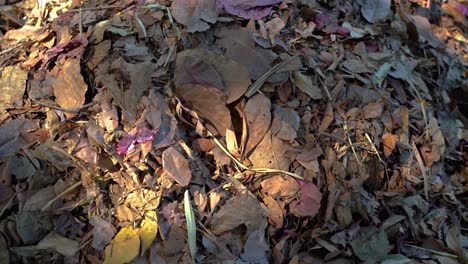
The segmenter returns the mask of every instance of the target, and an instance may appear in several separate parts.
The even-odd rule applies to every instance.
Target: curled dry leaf
[[[162,161],[164,170],[178,183],[183,187],[188,185],[191,179],[192,175],[189,167],[189,163],[185,157],[178,151],[172,147],[168,147],[162,154]]]
[[[240,98],[251,84],[250,75],[244,66],[221,55],[213,52],[201,49],[190,49],[177,53],[176,63],[176,67],[174,75],[176,89],[187,84],[198,84],[213,87],[223,91],[226,96],[225,102],[229,104]]]
[[[247,119],[247,123],[248,127],[247,132],[248,135],[245,153],[248,153],[260,142],[267,132],[270,126],[271,120],[271,102],[264,94],[258,94],[249,99],[244,109],[245,117]]]
[[[318,212],[320,208],[322,195],[320,191],[315,184],[309,182],[303,181],[299,181],[301,191],[301,195],[299,201],[293,201],[290,206],[292,212],[296,215],[300,217],[314,217]]]

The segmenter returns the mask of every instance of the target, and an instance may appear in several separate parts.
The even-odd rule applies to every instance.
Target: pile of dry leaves
[[[0,0],[0,161],[0,263],[356,263],[468,263],[467,165],[467,62],[468,1],[410,0],[152,0],[129,1]]]

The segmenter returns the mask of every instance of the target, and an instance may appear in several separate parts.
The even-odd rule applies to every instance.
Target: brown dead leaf
[[[22,106],[22,99],[26,86],[26,81],[28,76],[28,72],[23,70],[18,66],[7,66],[1,71],[0,86],[0,112],[4,110],[15,106],[20,107]]]
[[[382,102],[373,102],[375,103],[371,103],[365,106],[364,105],[363,112],[364,118],[368,119],[380,117],[383,112],[384,106]]]
[[[210,139],[202,138],[197,138],[199,139],[195,139],[192,143],[192,147],[195,151],[200,152],[210,152],[213,147],[213,143]]]
[[[397,136],[394,135],[389,133],[386,133],[382,135],[382,140],[384,148],[384,155],[387,157],[389,157],[392,153],[396,145],[397,140]]]
[[[250,75],[244,66],[221,55],[210,51],[199,49],[190,49],[177,53],[176,64],[176,69],[174,75],[176,89],[187,84],[195,84],[204,85],[216,88],[224,92],[226,96],[226,103],[231,103],[240,98],[251,84]]]
[[[301,196],[299,202],[293,201],[290,206],[292,212],[296,215],[300,217],[314,217],[318,212],[320,208],[322,195],[320,191],[315,184],[309,182],[303,181],[299,181],[301,192]]]
[[[53,87],[54,87],[54,94],[56,98],[56,102],[63,108],[76,108],[80,106],[84,103],[85,99],[85,94],[88,88],[81,74],[80,63],[80,59],[67,59],[63,65],[59,66],[60,67],[58,75],[55,80]],[[66,113],[67,115],[72,116],[74,114]]]
[[[21,133],[30,132],[38,129],[39,125],[38,120],[19,119],[15,119],[8,122],[0,126],[0,157],[8,156],[14,153],[20,149],[28,144],[28,141],[23,137]]]
[[[267,132],[269,128],[271,121],[271,103],[269,99],[264,95],[259,93],[251,98],[249,100],[245,106],[244,111],[248,126],[247,133],[248,134],[245,152],[247,154],[260,142]]]
[[[185,157],[178,151],[172,147],[168,147],[162,154],[162,161],[164,170],[178,183],[183,187],[187,186],[190,182],[192,175],[190,170],[189,163]]]
[[[93,236],[92,247],[99,250],[103,250],[107,244],[109,244],[114,236],[116,232],[116,230],[114,226],[100,217],[96,215],[90,219],[90,224],[94,226],[93,232]]]
[[[209,128],[211,123],[214,127],[221,135],[225,136],[227,130],[231,130],[232,124],[230,112],[225,103],[225,96],[219,89],[207,86],[195,84],[185,84],[187,85],[180,86],[176,88],[176,93],[192,105],[193,109],[199,113],[204,118],[209,121],[208,128]],[[216,133],[212,129],[208,129],[213,133]]]
[[[285,23],[281,18],[277,17],[276,17],[265,23],[265,27],[268,32],[268,38],[270,39],[271,43],[275,43],[275,40],[276,38],[279,34],[282,28],[283,29],[285,27]]]
[[[276,200],[269,196],[264,196],[263,200],[266,206],[268,207],[269,211],[269,217],[268,219],[270,224],[271,224],[276,228],[281,228],[283,225],[283,219],[284,217],[283,210],[279,204]]]
[[[318,130],[319,132],[323,132],[327,130],[327,129],[333,121],[334,119],[333,107],[331,102],[328,102],[326,108],[325,113],[319,128]]]
[[[296,180],[289,176],[276,175],[266,179],[261,182],[262,193],[275,199],[281,198],[286,199],[292,198],[296,195],[300,188],[299,184]]]
[[[233,229],[241,225],[245,225],[247,230],[246,236],[248,236],[255,231],[264,231],[267,225],[266,216],[259,202],[257,199],[249,195],[239,195],[231,198],[224,204],[218,212],[214,214],[212,221],[212,231],[216,234],[220,234]]]
[[[292,161],[284,155],[290,147],[285,141],[277,137],[272,135],[270,130],[263,138],[253,151],[248,158],[256,168],[270,168],[284,170],[288,170],[288,169]]]
[[[236,28],[238,29],[223,28],[220,32],[222,39],[220,40],[226,51],[226,56],[235,61],[245,66],[250,72],[252,79],[256,80],[269,70],[272,66],[272,62],[278,57],[273,51],[254,46],[256,42],[251,38],[250,33],[247,28]]]

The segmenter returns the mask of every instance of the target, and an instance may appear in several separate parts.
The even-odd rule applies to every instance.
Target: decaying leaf
[[[178,183],[182,186],[187,186],[190,181],[192,176],[188,160],[178,151],[172,147],[168,147],[162,154],[162,161],[164,170]]]

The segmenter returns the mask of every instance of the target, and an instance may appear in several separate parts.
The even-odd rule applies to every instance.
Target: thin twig
[[[54,202],[63,196],[69,193],[78,187],[81,186],[82,182],[81,180],[71,186],[66,189],[61,193],[47,203],[41,210],[42,212],[49,208]]]
[[[108,9],[113,9],[122,8],[122,6],[120,5],[115,5],[111,6],[108,6],[92,7],[72,9],[69,10],[64,13],[73,13],[80,12],[80,9],[83,11],[94,11]]]
[[[246,97],[250,97],[254,95],[261,87],[267,80],[270,76],[271,76],[283,66],[290,62],[291,61],[299,55],[295,55],[293,56],[292,56],[286,60],[276,65],[269,70],[265,73],[252,84],[244,94]]]

